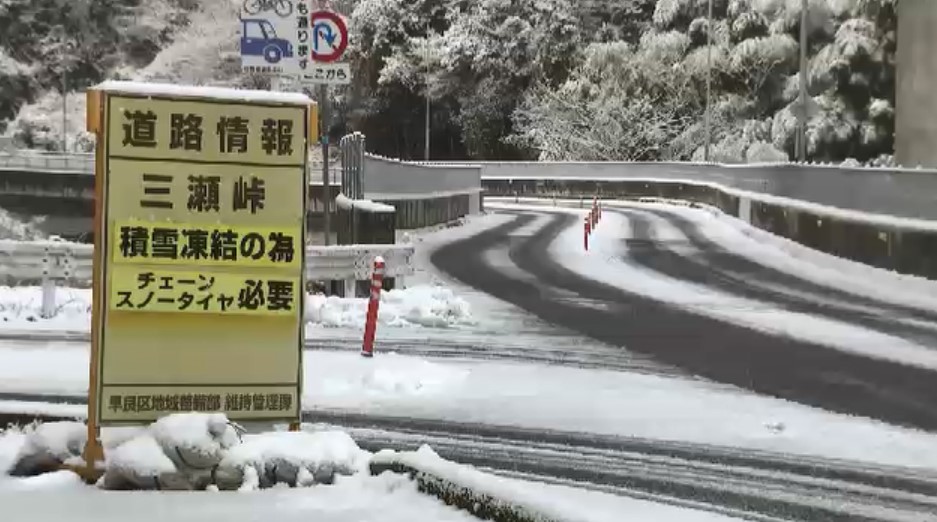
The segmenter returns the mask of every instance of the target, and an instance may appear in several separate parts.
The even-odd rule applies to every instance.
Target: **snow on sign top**
[[[155,96],[197,98],[209,98],[236,101],[266,103],[274,103],[307,106],[313,102],[306,94],[252,90],[245,90],[228,88],[204,86],[193,86],[169,84],[110,80],[101,83],[96,88],[105,92]]]

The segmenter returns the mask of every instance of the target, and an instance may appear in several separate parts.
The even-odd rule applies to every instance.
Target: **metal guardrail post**
[[[355,199],[364,199],[364,185],[363,187],[364,174],[365,136],[359,132],[355,132],[355,144],[356,148],[355,153]]]
[[[42,261],[41,298],[41,317],[47,319],[54,316],[56,303],[55,300],[55,294],[56,286],[53,278],[52,269],[52,263],[50,250],[50,246],[45,246]]]
[[[339,140],[341,163],[341,192],[347,195],[349,164],[349,157],[348,136],[346,135]]]

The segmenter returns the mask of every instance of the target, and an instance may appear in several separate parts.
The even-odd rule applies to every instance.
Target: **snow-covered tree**
[[[353,84],[332,90],[335,110],[328,127],[333,139],[350,129],[363,131],[373,151],[402,158],[422,157],[426,98],[431,100],[432,155],[436,158],[514,159],[528,157],[618,159],[690,159],[703,157],[707,84],[711,79],[712,158],[724,161],[780,161],[793,154],[799,89],[801,0],[712,0],[713,21],[708,21],[709,0],[344,0],[331,3],[349,17],[351,37],[347,55],[353,67]],[[105,77],[268,88],[267,78],[240,74],[235,17],[242,0],[0,0],[0,130],[35,148],[56,148],[62,131],[57,112],[63,76],[68,75],[69,107],[82,108],[81,90]],[[847,158],[887,165],[893,147],[896,32],[895,0],[808,0],[808,95],[813,102],[808,123],[808,159],[840,162]],[[69,129],[74,146],[82,147],[80,129]]]

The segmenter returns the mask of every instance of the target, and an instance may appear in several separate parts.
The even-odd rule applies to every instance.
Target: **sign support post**
[[[86,444],[82,455],[85,467],[75,470],[88,483],[95,482],[100,474],[97,463],[104,461],[103,448],[100,442],[98,402],[99,366],[97,362],[100,357],[101,330],[99,323],[102,317],[102,303],[100,299],[92,299],[91,352],[89,370],[87,435]],[[104,192],[105,147],[95,146],[95,200],[93,221],[94,231],[94,245],[99,244],[101,240],[99,231],[104,228],[103,204]],[[86,93],[86,130],[94,134],[99,145],[104,143],[104,135],[103,92],[90,89]],[[93,295],[101,295],[103,282],[103,272],[97,268],[101,266],[103,256],[102,248],[94,247],[93,252],[92,287]]]
[[[331,243],[331,185],[329,163],[329,128],[331,113],[328,84],[321,84],[318,88],[318,102],[320,106],[321,128],[320,134],[322,146],[323,168],[322,172],[323,180],[323,202],[324,206],[323,221],[325,234],[324,235],[324,245],[328,247]]]

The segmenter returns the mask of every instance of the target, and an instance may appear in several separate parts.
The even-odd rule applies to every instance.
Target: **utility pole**
[[[798,112],[798,132],[796,142],[796,150],[798,161],[802,163],[806,162],[806,151],[807,145],[806,140],[807,114],[807,56],[808,14],[808,0],[802,0],[802,6],[800,25],[800,74],[799,99],[800,109]]]
[[[426,67],[425,86],[426,91],[425,94],[425,136],[424,161],[429,161],[430,157],[430,142],[431,138],[430,134],[431,130],[430,126],[431,122],[430,113],[431,115],[430,87],[429,40],[430,26],[427,22],[426,31],[426,44],[424,54],[424,62]]]
[[[707,68],[706,91],[705,124],[705,134],[704,157],[704,161],[710,161],[711,133],[712,133],[711,124],[711,99],[712,65],[712,43],[713,21],[713,0],[709,0],[708,7],[707,30]]]
[[[67,134],[68,130],[67,101],[68,71],[64,67],[62,75],[62,150],[63,153],[67,153]]]
[[[431,106],[430,99],[428,91],[428,84],[427,87],[427,91],[425,103],[425,138],[424,157],[424,161],[430,161],[430,116]]]
[[[323,203],[324,207],[323,218],[323,222],[325,231],[324,238],[324,245],[330,246],[331,224],[331,207],[330,203],[331,199],[330,174],[329,163],[329,130],[330,114],[329,89],[327,84],[323,84],[318,86],[318,97],[321,122],[320,138],[322,145],[323,168],[322,172],[323,180]]]

